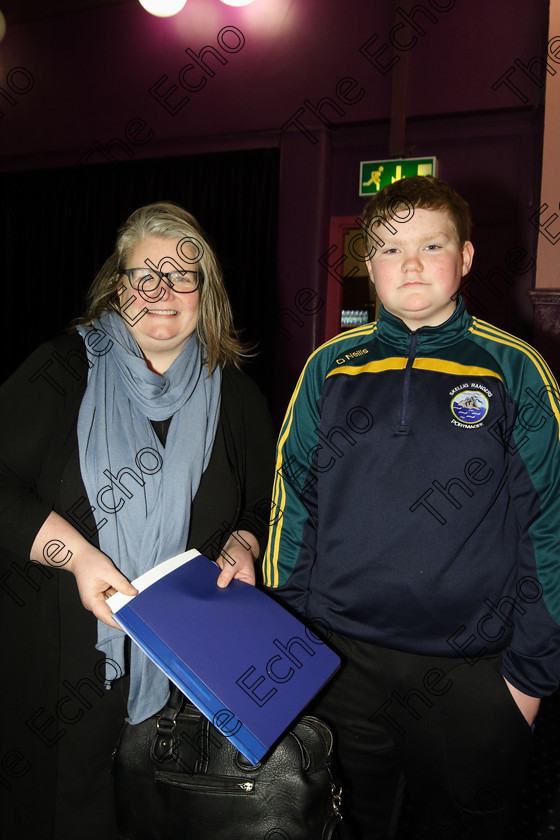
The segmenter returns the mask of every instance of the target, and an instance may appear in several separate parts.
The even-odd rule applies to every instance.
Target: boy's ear
[[[473,243],[467,240],[464,244],[462,250],[462,276],[464,277],[469,271],[471,267],[474,255],[474,248]]]
[[[370,279],[373,284],[375,284],[375,280],[374,278],[373,271],[371,263],[371,260],[368,256],[365,260],[366,265],[369,276]]]

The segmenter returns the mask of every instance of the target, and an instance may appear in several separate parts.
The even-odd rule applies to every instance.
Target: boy
[[[560,670],[560,536],[560,393],[547,365],[528,344],[467,314],[457,290],[473,259],[468,205],[448,184],[429,176],[401,180],[380,191],[367,205],[363,216],[368,270],[382,305],[378,321],[335,337],[312,354],[300,378],[279,437],[274,501],[283,511],[272,526],[264,567],[266,584],[303,618],[330,627],[329,643],[342,657],[343,665],[313,709],[334,727],[345,784],[345,813],[357,840],[395,837],[404,781],[417,836],[431,840],[504,838],[541,697],[557,689]]]

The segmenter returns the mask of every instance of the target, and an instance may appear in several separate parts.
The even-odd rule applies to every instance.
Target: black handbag
[[[340,792],[332,777],[333,743],[331,730],[324,722],[313,716],[303,716],[255,767],[177,690],[173,686],[169,701],[160,713],[137,725],[124,725],[113,759],[118,826],[123,840],[336,840],[342,840],[346,835],[339,808]]]

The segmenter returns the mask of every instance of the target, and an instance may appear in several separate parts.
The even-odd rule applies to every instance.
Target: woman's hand
[[[111,627],[122,630],[114,620],[110,609],[106,603],[106,599],[117,592],[127,595],[134,595],[138,593],[134,587],[118,570],[110,559],[94,546],[89,545],[87,549],[72,557],[66,568],[74,574],[83,606],[94,613],[97,619]]]
[[[57,513],[52,510],[36,536],[30,554],[30,559],[50,567],[63,568],[73,573],[76,579],[81,600],[85,608],[93,612],[97,618],[112,627],[120,629],[113,619],[110,609],[106,604],[106,599],[118,591],[125,595],[134,595],[138,592],[118,570],[109,558],[85,539],[78,530]]]
[[[216,560],[222,570],[217,581],[218,586],[225,589],[232,579],[238,579],[254,585],[256,580],[254,564],[259,554],[259,545],[255,536],[248,531],[240,530],[232,533],[222,549],[221,554]]]
[[[541,701],[540,699],[525,694],[515,687],[504,678],[507,686],[523,716],[529,725],[532,726],[538,713]]]

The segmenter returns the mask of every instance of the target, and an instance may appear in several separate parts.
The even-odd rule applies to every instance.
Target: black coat
[[[76,422],[87,379],[87,365],[83,341],[77,333],[42,344],[0,389],[0,609],[3,678],[0,755],[1,824],[8,836],[46,840],[116,840],[109,758],[126,713],[126,677],[108,692],[103,688],[103,657],[95,648],[97,620],[81,606],[73,576],[66,571],[28,562],[35,535],[52,509],[79,528],[91,543],[98,545],[92,518],[84,515],[90,506],[80,473]],[[264,399],[250,378],[228,365],[223,371],[220,415],[212,455],[193,503],[188,548],[196,548],[214,559],[232,529],[245,528],[265,541],[273,470],[274,434]]]

